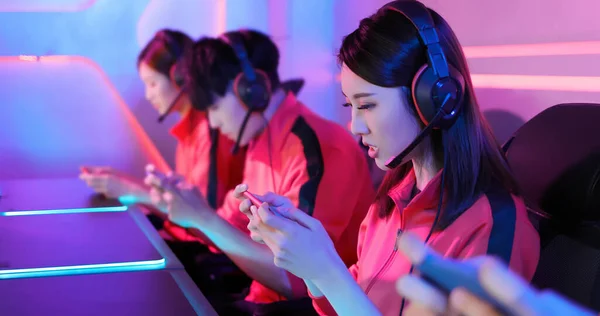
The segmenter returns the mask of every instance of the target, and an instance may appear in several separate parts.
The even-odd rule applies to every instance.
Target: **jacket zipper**
[[[393,261],[398,250],[397,243],[400,236],[402,232],[402,229],[398,229],[397,234],[395,241],[393,250],[389,256],[386,260],[384,264],[373,278],[367,287],[364,293],[368,295],[369,292],[383,272],[385,272],[389,267]]]

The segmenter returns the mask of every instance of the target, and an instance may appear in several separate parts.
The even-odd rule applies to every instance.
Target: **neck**
[[[179,100],[176,102],[179,103],[175,105],[176,110],[180,116],[182,118],[186,116],[190,111],[192,108],[190,100],[185,96],[181,96]]]
[[[253,137],[259,135],[270,121],[283,102],[287,95],[286,92],[281,89],[277,89],[273,94],[270,100],[269,104],[262,114],[264,121],[261,128],[257,130]]]
[[[437,164],[432,154],[426,154],[420,159],[413,159],[412,161],[416,179],[416,187],[422,192],[427,185],[436,175],[441,169]]]
[[[264,116],[267,121],[270,121],[274,115],[277,110],[283,102],[287,95],[286,92],[281,89],[277,89],[273,94],[270,101],[268,106],[263,113]]]

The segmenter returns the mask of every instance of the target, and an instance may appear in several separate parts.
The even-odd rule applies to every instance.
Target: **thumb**
[[[257,210],[255,206],[251,206],[250,209],[254,217],[258,217],[261,223],[274,229],[287,233],[289,233],[294,225],[292,221],[281,216],[277,216],[277,215],[267,203],[263,203]]]
[[[177,193],[180,191],[179,188],[178,183],[177,183],[173,181],[168,181],[171,179],[166,178],[161,181],[161,188],[166,191],[173,193]]]
[[[238,199],[245,199],[244,194],[248,189],[248,185],[246,184],[240,184],[236,186],[234,190],[234,196]]]
[[[298,209],[294,208],[281,207],[283,208],[275,208],[276,212],[277,212],[282,216],[290,220],[294,221],[303,226],[311,230],[315,230],[320,224],[318,220]]]
[[[156,171],[156,167],[152,164],[147,164],[145,167],[145,172],[147,173],[151,173]]]
[[[185,181],[185,178],[181,175],[170,171],[166,173],[165,177],[166,181],[167,181],[175,185],[176,185],[181,182]]]
[[[260,197],[262,201],[266,202],[272,206],[279,207],[286,206],[288,207],[292,205],[288,198],[284,197],[285,196],[278,195],[272,192],[267,192],[267,193]]]
[[[496,259],[489,259],[481,265],[479,273],[479,278],[484,289],[505,306],[509,307],[514,311],[522,315],[533,315],[537,313],[533,312],[539,307],[536,291],[526,283],[523,279],[513,273],[505,266]]]

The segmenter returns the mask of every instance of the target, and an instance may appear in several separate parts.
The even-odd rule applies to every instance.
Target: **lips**
[[[369,157],[374,158],[372,159],[376,159],[378,156],[378,149],[375,147],[369,147],[368,153]]]
[[[363,140],[363,145],[367,147],[368,147],[368,155],[373,159],[377,158],[378,154],[378,149],[377,147],[370,144],[364,141]]]

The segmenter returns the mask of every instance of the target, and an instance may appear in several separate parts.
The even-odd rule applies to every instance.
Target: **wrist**
[[[211,208],[206,206],[203,206],[198,208],[194,214],[194,222],[197,223],[196,228],[201,230],[207,227],[213,226],[215,222],[221,219]]]
[[[343,279],[348,273],[349,275],[348,269],[341,259],[337,256],[333,256],[329,262],[323,267],[323,271],[327,272],[318,277],[307,280],[323,292],[326,292],[326,288],[331,287],[337,287],[341,279]]]
[[[312,281],[304,279],[303,281],[304,281],[309,292],[312,297],[317,298],[322,297],[323,295],[323,293],[321,291]]]

